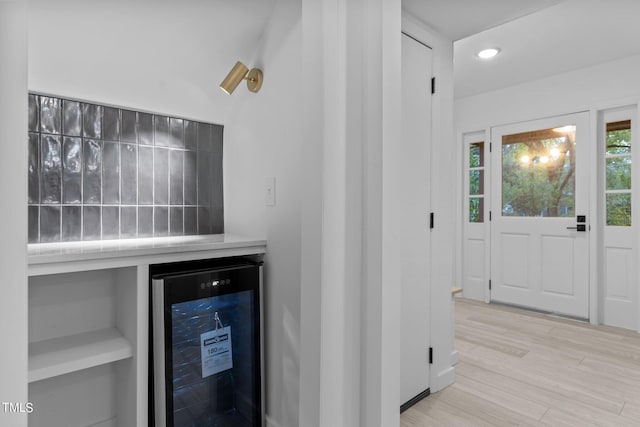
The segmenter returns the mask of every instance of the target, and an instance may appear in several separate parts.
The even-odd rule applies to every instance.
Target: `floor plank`
[[[401,416],[401,427],[436,426],[589,426],[640,426],[640,334],[617,328],[591,325],[587,323],[526,311],[511,307],[466,300],[458,298],[456,302],[456,348],[459,352],[459,361],[456,367],[456,383],[416,404]]]

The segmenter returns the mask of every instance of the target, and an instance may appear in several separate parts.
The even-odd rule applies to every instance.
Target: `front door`
[[[582,318],[589,318],[589,191],[588,112],[492,128],[492,162],[491,255],[491,300]]]

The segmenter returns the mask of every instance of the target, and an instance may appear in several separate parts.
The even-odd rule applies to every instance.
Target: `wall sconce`
[[[255,93],[259,91],[262,85],[263,79],[263,74],[261,70],[257,68],[249,69],[242,62],[238,61],[234,66],[220,85],[220,88],[230,96],[242,80],[247,80],[247,84],[248,90]]]

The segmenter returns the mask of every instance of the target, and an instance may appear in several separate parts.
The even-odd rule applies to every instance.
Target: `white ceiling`
[[[420,4],[419,13],[413,12],[417,17],[455,40],[454,47],[455,96],[460,98],[498,89],[634,55],[640,54],[640,0],[571,0],[561,1],[469,0],[403,0],[403,5],[408,12],[411,5]],[[502,53],[491,61],[481,61],[474,55],[480,50],[487,47],[499,47]]]
[[[455,94],[457,99],[633,55],[640,54],[640,0],[401,0],[404,9],[451,39],[454,43]],[[240,102],[241,94],[229,99],[214,87],[238,58],[250,62],[277,2],[273,0],[194,0],[176,3],[151,0],[128,2],[117,0],[94,2],[83,0],[31,0],[30,7],[44,14],[64,17],[71,6],[77,12],[86,9],[88,18],[77,22],[89,29],[113,27],[111,22],[119,22],[119,31],[135,31],[135,26],[124,28],[123,23],[133,19],[120,10],[130,7],[147,11],[145,20],[152,20],[158,10],[174,5],[179,12],[171,25],[158,25],[154,31],[139,35],[131,35],[131,40],[144,39],[146,48],[142,52],[150,59],[162,57],[165,44],[156,42],[180,33],[183,49],[172,49],[171,60],[156,75],[191,62],[188,74],[194,93],[202,93],[201,87],[211,88],[206,98],[201,100],[211,110],[220,109],[220,121],[224,120],[229,103]],[[474,56],[477,51],[488,46],[499,46],[503,52],[492,61],[481,61]],[[60,54],[73,54],[65,49],[51,49],[51,54],[59,60]],[[193,62],[194,52],[201,48],[208,56],[195,55],[197,63]],[[90,16],[103,16],[96,22]],[[31,36],[38,32],[30,29]],[[118,16],[119,10],[126,16]],[[166,81],[175,81],[167,76]]]
[[[455,41],[490,28],[564,1],[565,0],[402,0],[403,9],[427,23],[440,33]]]

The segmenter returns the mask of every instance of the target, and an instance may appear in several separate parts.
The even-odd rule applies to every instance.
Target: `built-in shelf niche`
[[[33,276],[29,278],[29,398],[34,406],[34,412],[29,415],[29,426],[61,427],[71,425],[104,426],[127,425],[136,418],[136,399],[126,399],[138,388],[136,372],[137,354],[136,346],[138,322],[135,315],[138,311],[138,266]],[[79,406],[88,409],[75,410]],[[69,408],[62,413],[61,408]]]

